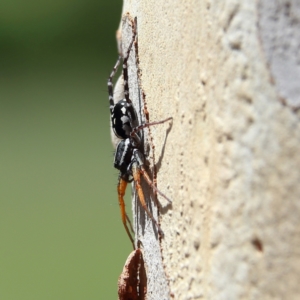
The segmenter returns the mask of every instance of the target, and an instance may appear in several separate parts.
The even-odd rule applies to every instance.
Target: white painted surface
[[[167,134],[168,126],[164,125],[151,128],[151,135],[146,134],[146,140],[155,146],[155,160],[158,165],[157,186],[173,200],[172,208],[161,198],[160,222],[166,236],[160,242],[155,233],[155,228],[138,204],[134,209],[138,238],[142,241],[148,278],[148,299],[299,299],[300,291],[300,166],[299,85],[295,84],[299,67],[298,52],[290,51],[298,41],[293,40],[299,34],[299,9],[292,10],[294,23],[267,24],[266,1],[173,1],[169,0],[143,1],[124,1],[123,16],[128,12],[132,18],[137,16],[140,87],[145,92],[150,121],[160,120],[170,116],[174,117],[172,129]],[[130,62],[131,73],[129,81],[132,100],[138,102],[141,96],[135,75],[136,62],[134,58]],[[285,7],[280,1],[273,3],[273,16],[281,16]],[[284,63],[279,63],[276,57],[280,49],[288,49],[289,57]],[[131,33],[124,29],[121,39],[127,43]],[[289,39],[279,37],[285,32],[292,32]],[[156,206],[150,201],[150,206],[157,217]],[[268,40],[270,36],[276,37],[276,44]],[[295,1],[283,1],[294,7]]]

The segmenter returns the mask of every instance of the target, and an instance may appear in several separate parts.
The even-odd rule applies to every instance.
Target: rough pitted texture
[[[146,133],[146,140],[155,146],[155,160],[158,165],[157,186],[174,201],[171,207],[160,197],[161,207],[159,216],[165,236],[160,242],[155,234],[155,227],[139,206],[134,206],[135,222],[139,239],[142,243],[148,280],[148,290],[147,299],[267,299],[298,299],[300,292],[300,171],[299,85],[285,85],[284,79],[289,79],[292,64],[293,77],[298,78],[299,59],[291,49],[299,42],[294,40],[300,31],[298,9],[293,10],[293,23],[289,22],[281,15],[288,5],[273,4],[271,13],[265,1],[175,1],[171,0],[141,1],[124,1],[123,16],[137,17],[140,78],[140,87],[146,95],[145,99],[151,122],[173,116],[173,125],[168,132],[168,125],[153,127],[150,134]],[[136,105],[144,105],[137,84],[134,67],[136,60],[132,58],[133,72],[130,82]],[[289,61],[278,66],[278,48],[289,50]],[[280,17],[280,24],[268,24],[267,13]],[[122,40],[130,40],[130,31],[122,31]],[[152,214],[157,215],[156,207],[151,200]],[[290,39],[279,38],[290,31]],[[291,1],[284,1],[292,7],[297,4]]]

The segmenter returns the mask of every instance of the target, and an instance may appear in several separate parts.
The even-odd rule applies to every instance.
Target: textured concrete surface
[[[136,237],[142,244],[148,280],[148,299],[299,299],[300,289],[300,154],[299,38],[299,5],[294,1],[278,1],[271,4],[263,0],[255,2],[225,1],[133,1],[124,1],[121,41],[125,48],[132,35],[130,26],[126,25],[126,20],[136,17],[138,34],[138,61],[133,50],[130,61],[130,91],[142,121],[147,120],[144,112],[145,104],[149,115],[149,121],[161,120],[170,116],[174,117],[171,129],[167,123],[145,131],[145,151],[149,152],[149,173],[153,172],[153,160],[156,164],[158,188],[173,200],[172,206],[159,196],[160,208],[158,212],[150,191],[144,186],[149,206],[155,216],[159,218],[165,237],[160,240],[157,235],[155,226],[145,215],[134,196],[133,207],[135,218]]]

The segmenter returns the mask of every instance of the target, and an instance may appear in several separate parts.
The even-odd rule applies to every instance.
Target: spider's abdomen
[[[112,126],[114,132],[119,138],[124,139],[128,138],[133,128],[137,126],[138,124],[137,116],[135,111],[131,103],[129,103],[125,100],[121,100],[117,103],[116,103],[113,109],[111,118]]]

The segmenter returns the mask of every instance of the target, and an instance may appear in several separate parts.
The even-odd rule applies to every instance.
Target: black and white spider
[[[170,202],[172,202],[163,193],[158,190],[151,180],[144,167],[144,163],[145,159],[144,154],[141,131],[147,127],[163,123],[173,119],[170,117],[161,121],[139,124],[136,112],[132,102],[129,97],[128,74],[128,69],[127,62],[134,42],[136,37],[136,32],[133,28],[133,36],[126,53],[124,57],[120,55],[108,79],[108,89],[110,106],[111,120],[111,125],[115,135],[121,140],[117,144],[114,161],[114,167],[120,171],[117,190],[123,225],[134,247],[134,241],[128,227],[127,223],[132,227],[129,219],[126,213],[124,199],[127,184],[133,181],[138,195],[139,201],[149,217],[155,224],[160,235],[163,236],[163,233],[159,225],[149,210],[146,204],[144,194],[141,185],[141,174],[153,190],[158,193]],[[113,92],[113,78],[116,73],[122,59],[123,62],[124,98],[115,103]]]

